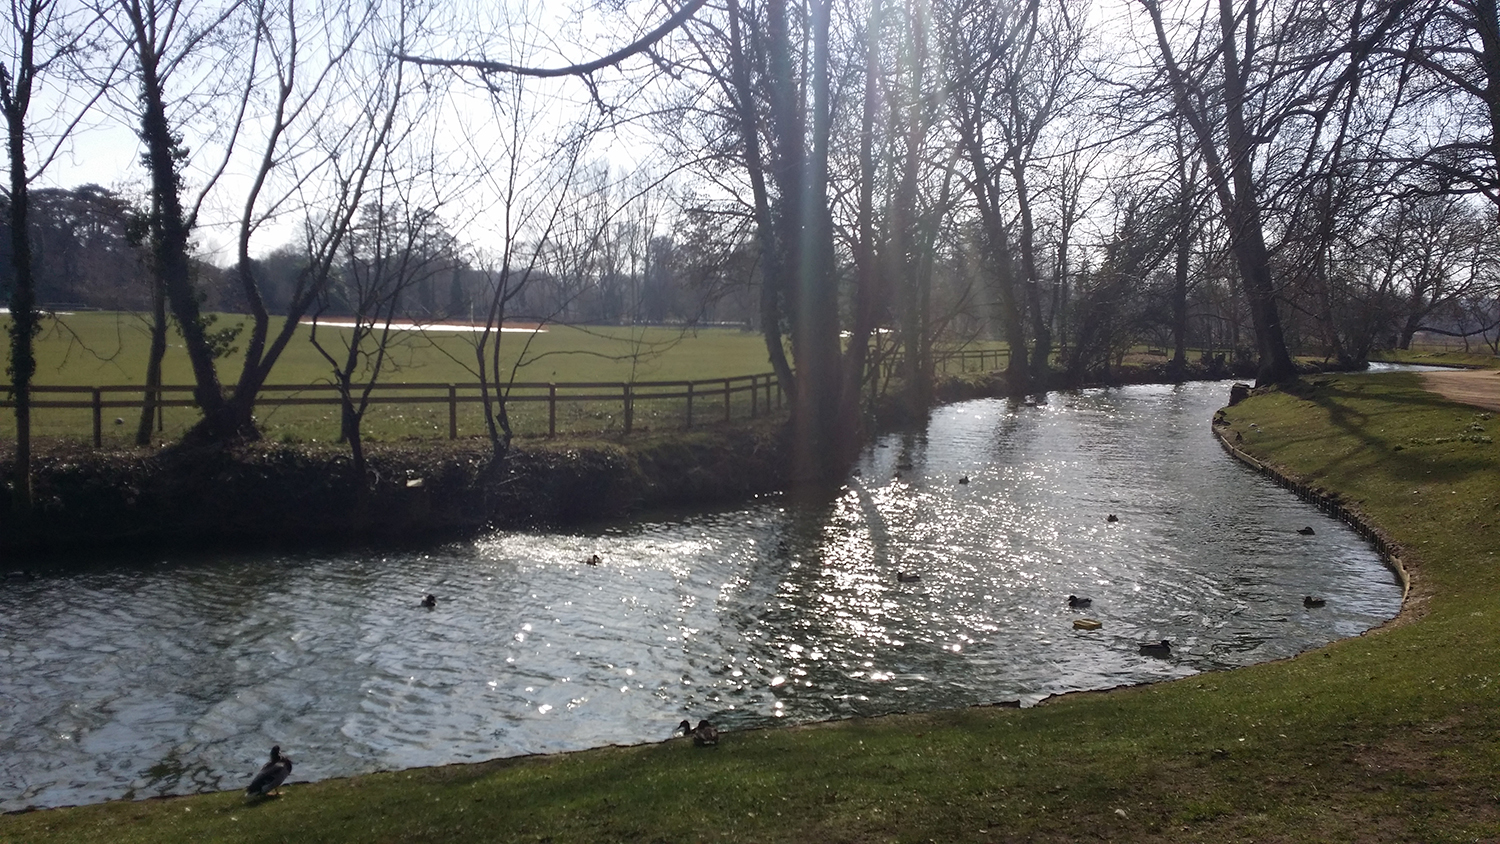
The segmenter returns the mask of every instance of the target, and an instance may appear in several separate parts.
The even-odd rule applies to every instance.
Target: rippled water
[[[870,448],[841,496],[824,506],[795,508],[777,496],[722,512],[665,515],[566,533],[500,533],[423,553],[182,557],[78,562],[0,585],[0,807],[7,809],[239,787],[277,742],[296,760],[295,779],[662,739],[683,717],[707,717],[726,728],[1013,700],[1164,678],[1279,658],[1368,629],[1399,612],[1396,578],[1352,532],[1228,459],[1211,439],[1208,421],[1229,393],[1225,382],[1058,393],[1039,407],[992,399],[941,408],[924,434],[887,436]],[[1139,655],[1137,644],[1166,638],[1175,645],[1168,661]],[[1094,599],[1084,614],[1066,608],[1069,593]],[[1073,630],[1081,614],[1104,622],[1099,632]],[[1327,597],[1325,609],[1303,609],[1305,593]],[[433,611],[417,606],[428,591],[440,598]],[[897,571],[919,573],[919,583],[897,583]]]

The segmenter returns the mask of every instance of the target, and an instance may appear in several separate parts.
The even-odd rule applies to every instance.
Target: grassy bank
[[[287,787],[282,798],[248,806],[239,793],[85,807],[0,817],[0,842],[287,841],[961,841],[1474,841],[1500,838],[1500,649],[1493,625],[1500,616],[1500,467],[1499,422],[1421,391],[1412,375],[1312,378],[1297,390],[1257,396],[1227,411],[1227,434],[1245,449],[1332,493],[1382,528],[1399,545],[1413,583],[1403,618],[1388,628],[1286,661],[1151,686],[1064,697],[1028,711],[988,708],[725,735],[718,749],[699,749],[682,740],[649,746],[400,772]]]

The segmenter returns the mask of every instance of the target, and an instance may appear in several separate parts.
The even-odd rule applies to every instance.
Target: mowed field
[[[516,382],[541,383],[595,382],[608,383],[721,379],[770,371],[760,334],[731,328],[585,327],[552,325],[541,331],[506,331],[501,337],[500,363],[507,376],[514,366]],[[38,342],[36,385],[82,387],[138,386],[144,383],[149,336],[146,315],[115,312],[87,312],[46,319]],[[476,333],[468,330],[430,329],[401,331],[391,345],[379,380],[384,383],[476,385]],[[374,405],[363,429],[371,441],[448,436],[449,412],[445,391],[426,391],[427,403],[403,401]],[[267,436],[289,442],[327,441],[338,436],[338,408],[330,405],[271,406],[267,403],[256,415]],[[292,387],[332,384],[334,368],[309,341],[310,327],[301,326],[276,365],[269,383]],[[623,402],[612,398],[620,390],[596,388],[572,393],[609,394],[610,400],[558,403],[556,424],[560,433],[609,433],[623,430]],[[34,434],[39,438],[92,438],[92,410],[38,407],[34,415]],[[131,443],[138,415],[139,394],[105,392],[104,437],[107,446]],[[640,400],[633,409],[633,427],[637,430],[685,425],[686,401],[680,399]],[[548,428],[546,401],[516,402],[510,410],[518,436],[546,435]],[[163,365],[165,385],[192,386],[191,370],[179,336],[173,330]],[[158,441],[172,441],[198,418],[194,407],[170,407],[163,410]],[[484,427],[479,403],[459,404],[459,436],[481,435]],[[245,344],[244,332],[232,343],[237,351],[219,361],[220,379],[232,384],[240,370]],[[695,399],[695,425],[723,416],[723,395]],[[324,347],[341,360],[349,331],[325,326],[317,330]],[[268,394],[306,399],[333,397],[331,391],[296,390]],[[731,397],[735,415],[749,415],[750,396],[746,390]],[[0,436],[14,436],[14,417],[8,409],[0,414]],[[250,323],[243,315],[219,314],[214,328]],[[89,401],[88,392],[65,395],[37,395],[37,400]],[[413,391],[382,391],[388,397],[419,395]],[[9,367],[8,334],[0,358]],[[542,398],[545,390],[517,391]],[[0,326],[9,327],[9,316],[0,314]],[[758,400],[762,413],[766,395],[763,389]],[[167,398],[187,399],[185,392]],[[355,377],[367,381],[368,371]]]

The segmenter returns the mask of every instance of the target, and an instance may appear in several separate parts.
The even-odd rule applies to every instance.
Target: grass
[[[758,333],[724,328],[698,329],[558,326],[537,334],[502,334],[502,368],[522,362],[515,379],[522,382],[608,382],[712,379],[770,371],[763,340]],[[37,384],[52,386],[138,385],[144,383],[148,336],[141,314],[90,311],[46,320],[38,344]],[[395,347],[380,380],[390,383],[475,383],[473,337],[465,332],[408,332]],[[366,436],[373,441],[441,437],[449,433],[446,404],[376,405],[366,419]],[[287,442],[326,442],[338,434],[338,408],[331,406],[265,408],[259,420],[268,436]],[[304,326],[288,345],[271,376],[271,384],[331,384],[331,368],[308,341]],[[560,404],[559,428],[570,433],[618,432],[622,427],[620,401]],[[37,409],[34,436],[79,439],[92,437],[92,416],[87,409]],[[635,415],[640,427],[677,427],[682,423],[683,401],[644,402]],[[110,445],[126,445],[133,435],[137,409],[107,408],[104,434]],[[179,337],[172,333],[162,379],[168,385],[192,385],[191,371]],[[524,403],[512,408],[518,435],[546,434],[546,403]],[[198,418],[194,407],[166,409],[160,438],[172,441]],[[460,405],[460,432],[472,436],[483,432],[483,419],[478,404]],[[239,352],[219,362],[220,380],[231,381],[238,376],[245,344],[243,336],[235,342]],[[0,438],[14,437],[14,417],[0,413]],[[243,315],[219,314],[216,327],[248,323]],[[748,396],[736,397],[736,415],[749,416]],[[9,364],[9,342],[0,351],[0,363]],[[136,402],[139,396],[118,394],[113,397]],[[330,328],[318,332],[326,345]],[[66,400],[88,400],[86,395],[71,395]],[[0,327],[8,324],[9,317],[0,315]],[[707,416],[710,402],[704,399],[702,410]]]
[[[1287,660],[1163,684],[1067,696],[1028,710],[980,708],[724,735],[719,749],[697,749],[686,741],[382,774],[289,786],[282,798],[248,805],[239,792],[108,804],[0,817],[0,840],[7,842],[132,842],[701,841],[1246,841],[1455,842],[1500,839],[1500,644],[1493,632],[1500,610],[1500,446],[1466,434],[1500,427],[1487,414],[1426,394],[1409,373],[1311,378],[1295,389],[1259,395],[1227,411],[1229,436],[1256,455],[1342,497],[1400,544],[1413,584],[1403,617],[1382,629]]]
[[[1373,356],[1377,359],[1392,362],[1454,366],[1477,368],[1494,368],[1497,364],[1497,357],[1480,344],[1475,346],[1473,351],[1465,352],[1455,348],[1433,347],[1417,347],[1407,350],[1385,350]]]

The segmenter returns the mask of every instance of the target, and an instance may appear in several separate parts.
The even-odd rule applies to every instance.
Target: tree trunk
[[[152,301],[153,307],[142,410],[138,422],[135,441],[139,447],[151,444],[154,419],[159,411],[159,403],[162,398],[160,388],[162,384],[162,362],[166,351],[168,330],[165,293],[157,279],[153,279]]]
[[[839,424],[843,404],[838,303],[832,225],[828,196],[831,119],[830,36],[832,0],[814,0],[812,7],[813,58],[811,78],[812,120],[812,153],[808,160],[802,194],[803,239],[795,276],[797,281],[795,348],[800,399],[793,415],[795,449],[801,456],[797,466],[801,482],[820,485],[836,479],[842,472],[844,461],[855,447],[855,432],[841,432]]]
[[[11,316],[11,347],[9,372],[11,376],[16,425],[16,443],[13,484],[13,504],[16,512],[25,518],[32,510],[31,445],[31,384],[36,368],[34,340],[40,328],[36,302],[28,217],[29,193],[25,148],[25,115],[30,93],[30,39],[24,45],[20,80],[13,80],[6,69],[0,67],[0,94],[7,124],[10,177],[10,223],[14,283],[9,305]]]
[[[1151,17],[1175,103],[1196,137],[1210,183],[1219,201],[1229,232],[1231,248],[1241,275],[1254,328],[1259,360],[1257,384],[1277,383],[1295,375],[1295,367],[1286,346],[1277,305],[1269,251],[1265,243],[1260,210],[1253,177],[1254,150],[1259,140],[1247,130],[1244,117],[1246,90],[1237,45],[1233,0],[1219,0],[1223,76],[1225,148],[1221,157],[1214,132],[1208,127],[1207,116],[1189,93],[1192,87],[1174,58],[1162,21],[1161,11],[1155,0],[1141,0]]]
[[[841,389],[845,399],[840,408],[839,429],[850,432],[862,432],[861,400],[870,341],[883,297],[882,268],[877,265],[876,235],[874,222],[875,144],[875,120],[878,107],[879,35],[882,24],[883,2],[872,0],[866,26],[866,47],[864,89],[860,126],[857,237],[854,258],[856,278],[852,323]],[[858,433],[848,439],[858,442]]]
[[[189,440],[228,440],[238,432],[226,413],[226,404],[215,367],[214,356],[208,343],[188,255],[191,224],[185,219],[181,203],[181,179],[178,168],[183,152],[166,116],[157,56],[143,20],[136,18],[141,81],[141,138],[146,147],[145,160],[149,169],[153,210],[151,247],[153,264],[183,338],[195,380],[194,397],[204,416],[189,434]]]
[[[1045,389],[1049,370],[1052,345],[1052,336],[1042,299],[1039,273],[1035,253],[1035,230],[1027,181],[1025,177],[1024,164],[1018,150],[1012,164],[1020,222],[1019,241],[1023,289],[1026,295],[1026,304],[1031,318],[1033,341],[1028,391]]]
[[[1227,212],[1231,240],[1245,283],[1260,358],[1257,376],[1257,384],[1275,383],[1295,376],[1295,367],[1287,349],[1278,311],[1269,251],[1266,246],[1253,174],[1255,139],[1247,130],[1243,114],[1247,93],[1236,45],[1233,0],[1219,0],[1221,32],[1223,39],[1222,63],[1224,70],[1226,142],[1231,171],[1233,198]]]

